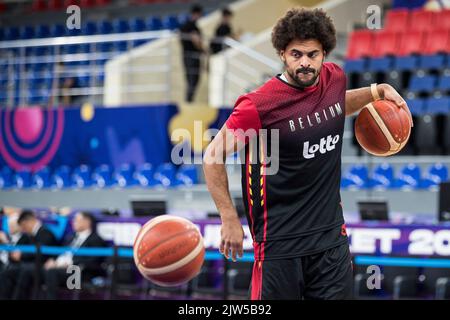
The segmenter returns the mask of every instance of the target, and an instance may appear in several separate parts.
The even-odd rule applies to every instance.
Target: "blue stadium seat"
[[[163,28],[165,29],[174,30],[179,28],[180,24],[176,15],[169,15],[164,17],[162,22],[163,24]]]
[[[165,163],[160,165],[156,168],[155,175],[154,174],[155,179],[161,183],[164,187],[169,187],[174,185],[175,183],[176,168],[175,167],[172,163]]]
[[[31,187],[31,181],[32,183],[31,174],[31,170],[27,170],[23,169],[25,170],[18,170],[13,176],[13,184],[16,188],[21,189],[26,189],[30,187]]]
[[[74,169],[72,176],[73,181],[75,185],[79,188],[87,188],[91,186],[93,182],[91,176],[91,170],[89,166],[84,164]]]
[[[87,21],[83,28],[82,29],[84,35],[92,35],[97,34],[97,25],[95,21]]]
[[[34,28],[30,26],[22,26],[20,29],[20,39],[30,39],[34,38],[35,34]]]
[[[369,179],[368,170],[366,166],[360,165],[352,165],[344,174],[341,180],[341,187],[346,188],[350,188],[365,189],[369,187]]]
[[[20,36],[19,28],[15,27],[9,27],[4,29],[4,40],[8,40],[6,41],[13,40],[17,40],[21,37]]]
[[[35,27],[35,37],[38,38],[45,38],[50,37],[50,29],[48,25],[39,25]]]
[[[372,188],[379,189],[388,189],[393,187],[394,181],[394,172],[393,168],[390,164],[386,163],[382,163],[375,168],[369,183]]]
[[[66,29],[63,24],[55,24],[50,27],[50,36],[53,37],[59,37],[64,36],[67,34]]]
[[[79,87],[89,87],[90,85],[91,77],[89,73],[85,73],[87,74],[83,74],[77,77]]]
[[[103,164],[99,166],[93,171],[92,177],[94,185],[95,185],[100,188],[110,187],[114,185],[116,183],[115,182],[112,175],[112,170],[110,166],[106,164]]]
[[[98,33],[101,34],[109,34],[113,32],[113,27],[110,21],[106,20],[103,20],[98,22]]]
[[[178,19],[180,26],[187,22],[190,18],[190,14],[186,13],[182,13],[178,15]]]
[[[421,179],[419,188],[425,189],[429,189],[432,188],[437,189],[439,184],[448,180],[448,168],[444,165],[441,163],[436,163],[438,164],[431,165],[425,175],[423,179]]]
[[[151,17],[150,17],[146,20],[147,28],[148,30],[155,31],[163,29],[163,24],[160,18],[155,16]]]
[[[12,170],[8,167],[4,166],[0,172],[0,189],[6,189],[12,187],[13,183],[12,177],[13,175]]]
[[[396,56],[395,58],[394,56],[393,68],[394,70],[403,71],[409,71],[417,69],[418,65],[418,57],[416,56]]]
[[[45,166],[39,170],[34,173],[32,177],[32,184],[33,188],[41,189],[48,188],[51,186],[50,174],[50,170],[49,167]]]
[[[419,57],[419,68],[427,69],[428,70],[434,69],[441,70],[444,66],[444,55],[440,54],[436,54],[434,55],[423,55]]]
[[[424,114],[425,112],[425,100],[421,98],[418,98],[414,99],[407,99],[406,101],[412,115],[415,116],[419,116]]]
[[[67,35],[70,36],[78,36],[82,35],[82,28],[78,29],[76,28],[72,28],[74,29],[67,29]]]
[[[113,32],[118,33],[122,33],[129,32],[130,30],[129,22],[127,20],[121,19],[117,19],[112,22],[113,28]]]
[[[437,97],[432,97],[426,100],[426,112],[432,114],[441,114],[445,115],[449,114],[450,110],[450,98],[448,97],[443,97],[435,98]]]
[[[394,184],[394,188],[409,189],[413,189],[418,188],[421,186],[419,185],[421,178],[421,170],[419,166],[415,164],[411,163],[401,169],[400,173],[398,177],[395,181]]]
[[[135,176],[135,169],[133,165],[129,164],[122,164],[118,169],[114,175],[115,179],[120,187],[128,187],[135,186],[139,183]]]
[[[137,173],[136,177],[139,182],[140,186],[145,187],[150,187],[161,186],[160,182],[154,178],[154,173],[153,166],[149,163],[144,163],[139,169]]]
[[[128,45],[127,41],[115,41],[113,45],[115,51],[117,51],[124,52],[128,50]]]
[[[96,44],[96,50],[102,52],[109,52],[113,50],[114,49],[114,45],[113,42],[104,42]]]
[[[446,91],[450,91],[450,75],[443,75],[439,78],[437,87],[439,90]]]
[[[195,165],[191,165],[183,164],[178,170],[176,174],[176,179],[174,184],[177,185],[187,186],[191,186],[198,183],[198,178],[197,169]]]
[[[54,172],[51,178],[52,187],[54,187],[58,189],[62,189],[72,187],[73,183],[71,177],[71,170],[69,166],[64,165],[59,167],[54,171]]]
[[[130,27],[130,31],[134,32],[138,32],[145,31],[146,27],[145,22],[143,19],[139,18],[131,18],[129,22]]]
[[[344,68],[345,72],[361,72],[365,71],[366,60],[364,59],[351,59],[353,60],[348,59],[346,61],[345,59]]]
[[[415,75],[411,77],[409,85],[409,90],[415,92],[432,92],[436,87],[436,77],[432,75],[419,76]]]
[[[384,71],[382,72],[388,71],[392,69],[392,58],[388,57],[383,57],[379,58],[372,58],[368,60],[368,66],[367,70],[370,71],[374,72],[379,71]]]

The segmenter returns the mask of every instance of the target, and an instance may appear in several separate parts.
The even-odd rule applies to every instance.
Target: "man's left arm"
[[[413,122],[411,113],[404,99],[400,95],[393,87],[388,84],[382,83],[384,84],[378,84],[371,87],[367,87],[349,90],[346,91],[345,101],[346,105],[346,116],[348,116],[358,112],[367,104],[377,99],[383,99],[391,101],[395,103],[399,108],[403,108],[408,114],[411,122],[411,126],[413,126]]]

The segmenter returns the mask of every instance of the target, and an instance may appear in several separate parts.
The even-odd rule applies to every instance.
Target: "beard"
[[[311,68],[302,68],[295,70],[295,72],[289,69],[286,63],[285,64],[287,73],[288,73],[291,78],[296,84],[298,87],[302,88],[306,88],[312,86],[316,81],[320,73],[321,68],[318,70]]]

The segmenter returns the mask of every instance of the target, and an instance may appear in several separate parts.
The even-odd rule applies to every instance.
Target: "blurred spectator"
[[[78,78],[74,76],[72,72],[66,68],[62,62],[59,62],[56,66],[56,71],[59,77],[54,79],[54,85],[58,85],[57,91],[59,92],[58,101],[60,105],[65,106],[70,106],[75,104],[79,100],[80,96],[73,94],[72,89],[79,88]]]
[[[28,277],[28,273],[32,274],[35,269],[35,254],[24,254],[19,251],[14,251],[9,254],[1,256],[1,258],[5,264],[5,268],[0,274],[0,299],[8,299],[15,298],[15,295],[18,294],[19,280],[26,282],[24,279]],[[34,216],[33,212],[25,210],[19,216],[17,213],[13,214],[8,214],[8,224],[9,236],[2,232],[0,232],[0,242],[4,244],[15,245],[29,245],[33,243],[33,241],[30,237],[32,233],[25,233],[26,228],[33,228],[31,223],[34,219],[37,221],[33,226],[39,227],[40,224]],[[41,228],[36,232],[39,233],[38,237],[33,240],[38,242],[39,244],[41,240],[46,244],[47,243],[51,244],[52,242],[47,240],[45,229]],[[20,224],[25,222],[25,230]],[[29,292],[30,287],[28,287],[26,292]]]
[[[21,232],[29,236],[32,244],[43,246],[55,246],[57,243],[55,236],[47,229],[31,210],[23,210],[18,219],[18,224]],[[36,255],[32,255],[34,256],[33,262],[24,262],[19,265],[18,268],[15,268],[13,273],[8,276],[13,277],[16,283],[13,291],[12,298],[22,300],[29,298],[33,282],[34,276],[36,272],[36,260],[35,262]],[[43,255],[38,263],[44,263],[51,257]]]
[[[104,275],[100,266],[103,261],[103,257],[73,255],[70,251],[60,255],[55,259],[48,259],[44,266],[43,276],[47,289],[47,299],[53,300],[57,298],[57,290],[59,286],[65,283],[70,275],[66,272],[69,265],[76,265],[80,267],[82,271],[82,281],[88,281],[95,277]],[[75,233],[66,243],[65,245],[74,249],[78,248],[99,247],[103,247],[106,245],[103,239],[101,239],[95,230],[95,218],[90,212],[78,212],[72,221],[72,227]]]
[[[225,37],[229,37],[235,39],[236,39],[232,29],[231,22],[233,15],[232,11],[227,8],[222,10],[222,19],[215,31],[215,34],[211,41],[210,46],[210,50],[213,55],[221,51],[225,48],[223,41]]]
[[[183,50],[183,61],[185,69],[187,84],[186,101],[192,102],[195,94],[196,88],[198,84],[200,76],[200,68],[201,56],[205,51],[202,44],[201,32],[197,25],[197,20],[202,16],[203,8],[198,5],[194,5],[191,9],[191,17],[180,27],[181,37],[182,37],[181,42]]]

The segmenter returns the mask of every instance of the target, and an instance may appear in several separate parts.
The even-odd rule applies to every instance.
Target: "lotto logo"
[[[339,135],[333,136],[329,135],[325,138],[321,138],[319,144],[314,144],[310,146],[310,142],[308,141],[304,142],[303,154],[304,158],[309,159],[310,159],[314,158],[318,150],[321,154],[324,154],[335,149],[335,146],[338,142],[340,137]]]

